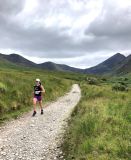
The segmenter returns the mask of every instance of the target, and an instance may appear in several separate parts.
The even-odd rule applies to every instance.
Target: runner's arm
[[[42,88],[41,92],[45,94],[45,90],[43,86],[41,84],[41,90]]]

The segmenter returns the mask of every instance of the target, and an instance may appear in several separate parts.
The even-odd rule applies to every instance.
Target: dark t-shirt
[[[41,85],[37,86],[38,85],[34,85],[34,95],[37,96],[41,96],[41,92],[39,91],[42,91]]]

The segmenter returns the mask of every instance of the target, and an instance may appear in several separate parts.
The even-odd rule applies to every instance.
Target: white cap
[[[40,82],[40,79],[37,78],[36,81]]]

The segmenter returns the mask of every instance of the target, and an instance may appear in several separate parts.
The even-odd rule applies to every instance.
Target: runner
[[[41,109],[41,114],[43,114],[42,101],[42,95],[45,94],[45,90],[41,83],[40,79],[36,79],[36,85],[35,83],[34,88],[33,97],[34,95],[33,100],[34,111],[32,116],[35,116],[36,114],[36,105],[38,101]]]

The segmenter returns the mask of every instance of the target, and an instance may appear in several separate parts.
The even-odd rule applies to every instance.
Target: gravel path
[[[35,117],[31,117],[32,113],[32,112],[26,114],[22,117],[16,120],[9,122],[0,128],[0,160],[54,160],[58,160],[63,159],[62,153],[60,149],[60,145],[62,142],[62,136],[67,126],[67,120],[69,117],[73,109],[80,99],[81,95],[80,89],[78,85],[76,84],[75,83],[72,87],[71,91],[64,96],[59,98],[56,102],[53,102],[46,107],[44,109],[44,114],[40,116],[40,110],[38,109]]]

